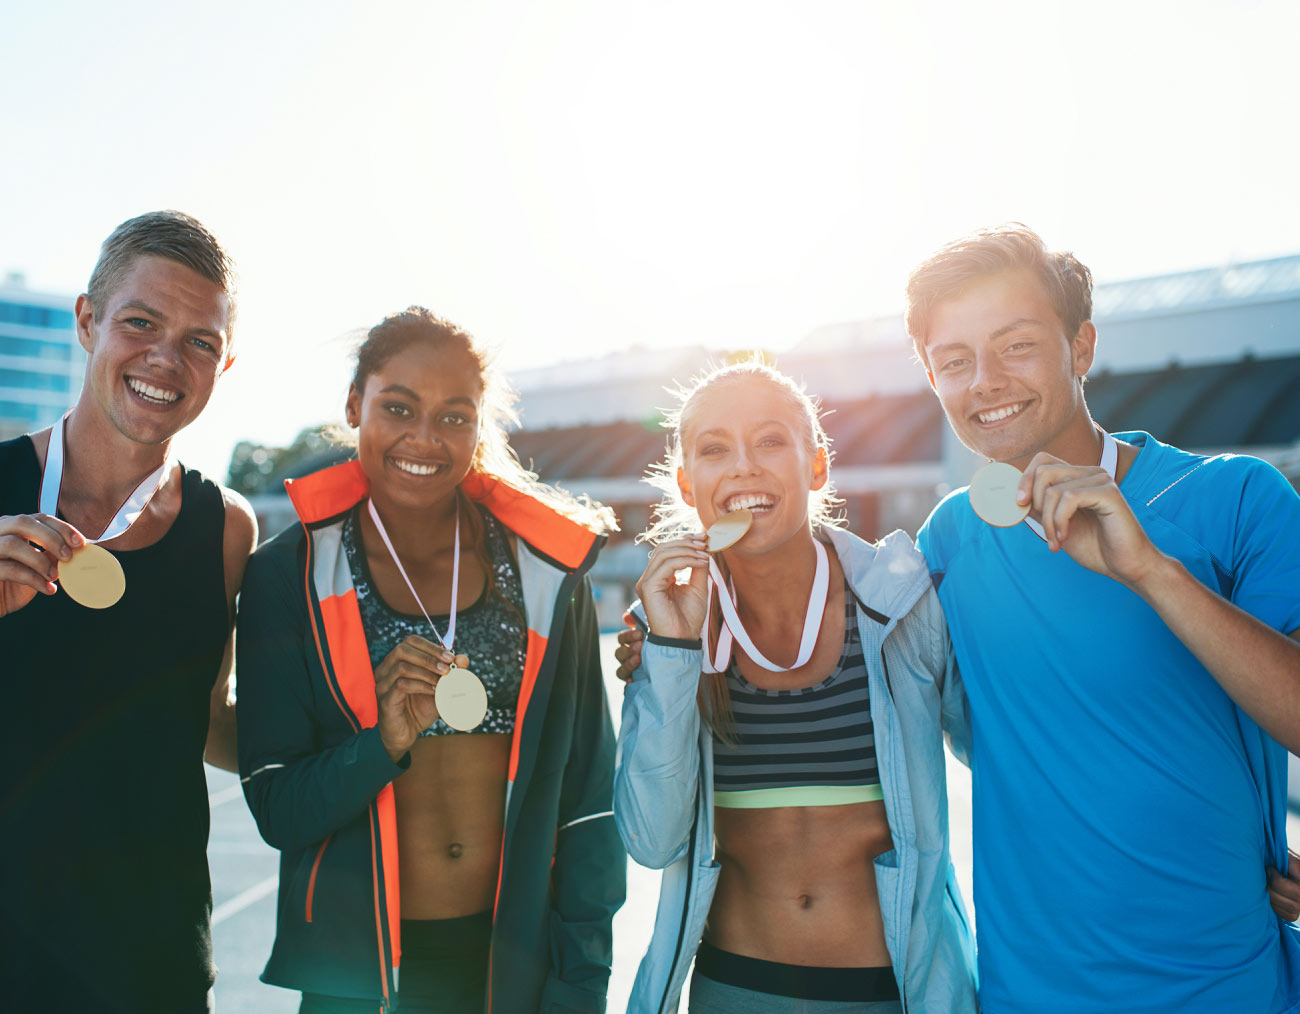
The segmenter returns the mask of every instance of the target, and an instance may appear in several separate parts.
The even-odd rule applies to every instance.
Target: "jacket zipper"
[[[668,998],[671,992],[676,969],[681,958],[686,926],[691,905],[696,861],[696,829],[699,820],[700,790],[698,786],[694,805],[695,815],[690,834],[690,843],[687,854],[688,868],[686,890],[676,948],[666,981],[666,988],[659,1007],[659,1014],[666,1014]]]
[[[880,651],[880,656],[887,690],[892,702],[893,698],[892,682],[886,657],[884,640],[882,636]],[[907,1014],[909,1007],[905,991],[906,967],[906,958],[904,954],[904,974],[899,976],[900,986],[900,1002],[903,1012]],[[901,880],[902,868],[900,864],[899,872]]]
[[[317,614],[320,604],[313,578],[314,534],[304,521],[302,525],[305,534],[306,556],[304,571],[304,588],[310,623],[323,677],[339,709],[355,731],[360,731],[359,725],[340,699],[331,680],[331,668],[327,662],[325,646],[320,629],[323,625],[323,615],[318,625]],[[389,986],[391,942],[387,942],[384,930],[381,925],[377,930],[377,941],[381,967],[381,985],[380,1010],[381,1014],[390,1010],[393,1001],[389,994]],[[380,911],[378,899],[383,887],[379,877],[380,851],[375,836],[376,807],[373,802],[370,807],[371,825],[372,879],[376,893],[376,912]],[[313,867],[305,912],[307,921],[311,921],[311,903],[318,866],[332,834],[322,843]]]
[[[314,893],[318,873],[325,850],[332,838],[332,833],[322,842],[317,852],[309,877],[306,894],[305,909],[305,921],[310,924],[313,918],[312,914]]]

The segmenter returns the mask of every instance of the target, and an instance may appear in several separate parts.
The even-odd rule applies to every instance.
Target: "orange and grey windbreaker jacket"
[[[241,595],[237,644],[239,761],[245,795],[264,839],[281,852],[276,938],[263,981],[318,994],[374,1000],[379,1012],[395,1004],[401,952],[396,817],[392,780],[402,773],[379,741],[373,671],[342,541],[343,520],[369,490],[359,465],[352,461],[286,484],[301,521],[259,549],[249,562]],[[611,918],[625,897],[626,857],[612,818],[613,735],[602,681],[590,587],[585,577],[604,539],[498,480],[471,473],[461,488],[515,532],[527,623],[527,650],[509,763],[504,836],[492,934],[487,1011],[514,1014],[526,1012],[603,1011],[612,956]]]

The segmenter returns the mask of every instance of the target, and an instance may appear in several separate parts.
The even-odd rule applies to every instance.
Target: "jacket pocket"
[[[900,956],[893,953],[899,940],[900,918],[910,918],[910,913],[905,915],[899,912],[900,873],[899,854],[895,848],[875,857],[873,864],[876,881],[877,894],[886,938],[893,960],[897,963]]]
[[[315,854],[308,877],[305,895],[304,917],[306,923],[311,923],[313,915],[313,905],[318,875],[324,854],[334,835],[329,835],[320,845]]]
[[[702,937],[703,929],[708,916],[720,871],[720,865],[716,860],[710,859],[697,865],[689,905],[688,916],[684,925],[682,947],[694,954]]]

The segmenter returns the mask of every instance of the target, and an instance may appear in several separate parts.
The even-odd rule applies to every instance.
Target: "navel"
[[[461,857],[464,850],[462,844],[458,842],[452,842],[448,847],[448,854],[453,859],[457,859]]]

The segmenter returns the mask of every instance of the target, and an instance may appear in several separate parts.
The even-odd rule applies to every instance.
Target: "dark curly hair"
[[[388,315],[370,330],[356,351],[356,368],[351,382],[360,393],[369,377],[392,357],[417,344],[425,343],[448,355],[465,357],[477,371],[482,387],[478,440],[470,466],[476,471],[489,475],[542,501],[565,516],[599,533],[619,528],[612,510],[585,497],[575,496],[541,482],[537,475],[522,466],[508,440],[508,426],[520,422],[514,407],[516,395],[503,375],[496,369],[488,352],[464,329],[415,304],[400,312]]]

